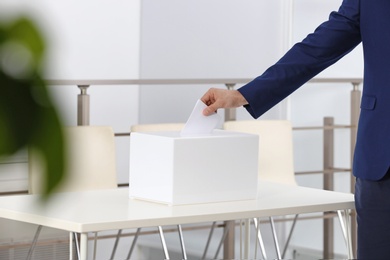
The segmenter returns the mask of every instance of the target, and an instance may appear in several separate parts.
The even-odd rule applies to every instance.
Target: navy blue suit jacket
[[[344,0],[338,11],[330,14],[329,20],[320,25],[313,33],[308,35],[302,42],[296,44],[274,65],[268,69],[260,76],[239,89],[249,103],[246,107],[249,113],[255,118],[261,115],[320,72],[337,61],[362,42],[364,53],[364,77],[360,116],[358,128],[357,142],[354,155],[353,170],[354,175],[360,178],[370,180],[378,180],[386,174],[390,164],[390,0]]]

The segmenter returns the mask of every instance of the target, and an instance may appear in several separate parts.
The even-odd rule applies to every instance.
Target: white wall
[[[141,54],[140,73],[141,78],[252,78],[262,73],[268,65],[276,61],[282,52],[283,37],[282,16],[282,1],[269,1],[247,0],[242,1],[228,0],[218,0],[214,1],[200,0],[184,1],[176,0],[162,1],[142,0]],[[209,87],[226,87],[209,85],[193,86],[143,86],[140,91],[139,123],[180,122],[185,122],[189,115],[196,101]],[[252,118],[242,109],[238,109],[238,118]],[[278,110],[271,112],[271,117],[278,114]]]

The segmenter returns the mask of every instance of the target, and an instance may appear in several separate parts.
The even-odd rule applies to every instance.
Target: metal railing
[[[80,93],[78,96],[78,100],[77,119],[78,125],[89,125],[89,103],[90,97],[87,91],[90,86],[97,85],[108,85],[112,86],[119,85],[202,85],[209,84],[223,85],[232,90],[238,84],[244,84],[249,82],[253,79],[247,78],[225,78],[223,79],[127,79],[105,80],[92,80],[47,80],[47,84],[52,86],[61,85],[75,85],[80,89]],[[362,78],[314,78],[308,82],[311,83],[351,83],[353,87],[353,91],[358,91],[359,86],[362,82]],[[235,109],[225,109],[225,121],[236,119]],[[358,101],[355,102],[360,102],[360,96]]]

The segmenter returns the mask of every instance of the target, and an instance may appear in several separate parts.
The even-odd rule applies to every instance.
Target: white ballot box
[[[211,134],[195,136],[181,136],[179,132],[139,132],[131,133],[130,144],[130,159],[129,194],[130,198],[141,199],[173,205],[256,199],[258,178],[258,135],[219,130],[214,130]]]

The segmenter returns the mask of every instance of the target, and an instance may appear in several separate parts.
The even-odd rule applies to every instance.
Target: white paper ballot
[[[220,116],[216,113],[209,116],[204,116],[202,112],[207,106],[200,100],[198,100],[193,110],[184,127],[181,132],[182,136],[205,135],[211,134],[211,133],[216,127],[221,120]]]

